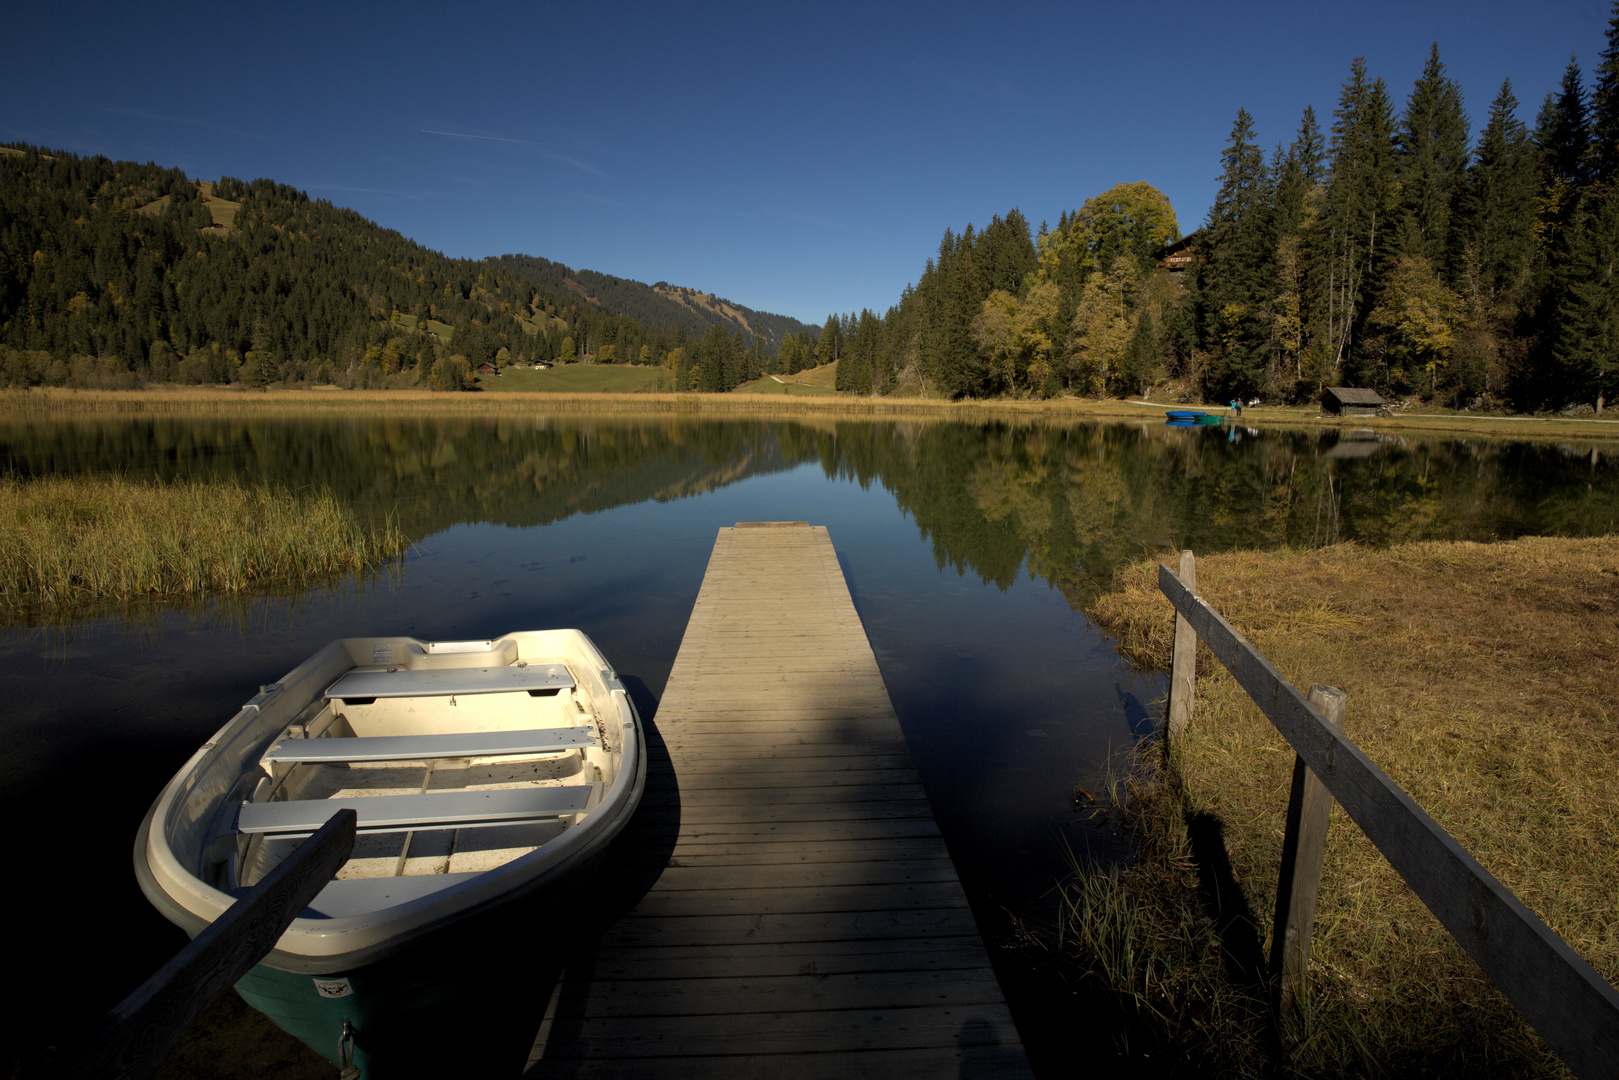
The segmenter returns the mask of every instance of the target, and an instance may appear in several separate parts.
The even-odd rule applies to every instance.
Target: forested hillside
[[[576,270],[544,258],[522,255],[506,255],[484,259],[483,263],[503,272],[520,276],[559,295],[575,294],[609,311],[628,316],[650,328],[672,333],[680,324],[699,331],[716,324],[734,332],[739,327],[749,338],[760,337],[766,351],[774,355],[785,335],[810,329],[796,319],[752,310],[734,302],[662,282],[652,285],[589,270]]]
[[[654,323],[534,279],[504,262],[448,259],[349,211],[270,180],[195,182],[176,169],[56,153],[18,144],[0,151],[0,385],[140,386],[149,383],[241,383],[249,386],[325,382],[367,387],[425,385],[447,390],[469,387],[478,364],[591,359],[597,362],[690,363],[686,324],[662,314]],[[727,343],[717,353],[750,357],[755,369],[768,353],[765,339],[738,327],[731,334],[714,324]],[[710,325],[694,315],[688,323],[694,333]],[[780,319],[748,312],[758,323]]]
[[[1475,140],[1459,85],[1447,76],[1437,45],[1398,112],[1388,87],[1355,59],[1326,132],[1308,107],[1290,144],[1267,154],[1247,112],[1239,111],[1219,166],[1221,187],[1202,227],[1182,242],[1169,200],[1147,183],[1120,184],[1034,236],[1016,209],[980,232],[949,230],[916,284],[882,315],[869,311],[830,318],[821,334],[822,359],[840,359],[839,388],[881,394],[909,381],[950,396],[1142,393],[1159,382],[1206,400],[1259,396],[1267,400],[1311,400],[1326,385],[1358,385],[1461,407],[1591,410],[1619,390],[1619,7],[1617,2],[1589,91],[1576,61],[1540,106],[1532,131],[1522,120],[1512,86],[1504,81]],[[790,371],[798,353],[784,345],[782,362]]]

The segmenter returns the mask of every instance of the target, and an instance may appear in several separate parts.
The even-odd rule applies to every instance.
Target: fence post
[[[1285,1017],[1303,996],[1309,951],[1332,798],[1318,777],[1296,755],[1279,874],[1269,967],[1277,988],[1277,1013]],[[1338,688],[1313,684],[1307,697],[1334,727],[1342,730],[1346,713],[1346,695]]]
[[[1197,634],[1184,616],[1177,611],[1168,714],[1168,740],[1171,745],[1178,743],[1192,717],[1194,702]],[[1192,550],[1183,550],[1180,555],[1179,577],[1187,590],[1195,594],[1195,558]]]

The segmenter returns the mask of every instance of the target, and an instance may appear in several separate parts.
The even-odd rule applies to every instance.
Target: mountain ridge
[[[471,388],[481,366],[583,362],[690,365],[747,353],[757,367],[789,335],[812,329],[788,317],[759,312],[699,290],[642,283],[529,255],[454,260],[348,209],[271,180],[192,180],[179,169],[11,144],[0,153],[0,385],[117,388],[154,383],[333,384],[377,388],[424,385],[440,389]]]
[[[653,330],[672,331],[677,323],[684,322],[690,330],[701,331],[711,325],[725,325],[762,339],[767,351],[773,352],[787,333],[802,333],[817,329],[788,316],[763,312],[701,290],[660,281],[652,285],[598,271],[575,268],[539,256],[509,254],[484,258],[481,263],[556,291],[570,293],[613,313],[637,319]]]

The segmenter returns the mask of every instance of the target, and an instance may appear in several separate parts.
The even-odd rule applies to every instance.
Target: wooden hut
[[[1386,403],[1376,391],[1362,388],[1328,387],[1322,393],[1322,410],[1324,414],[1335,415],[1367,416],[1372,415]]]

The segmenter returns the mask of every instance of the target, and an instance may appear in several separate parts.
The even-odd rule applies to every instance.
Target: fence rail
[[[1296,752],[1301,761],[1392,864],[1416,894],[1568,1066],[1586,1079],[1619,1077],[1619,993],[1443,829],[1210,606],[1165,565],[1159,565],[1158,585],[1180,616],[1230,672]],[[1308,921],[1293,930],[1304,933],[1307,953]]]

